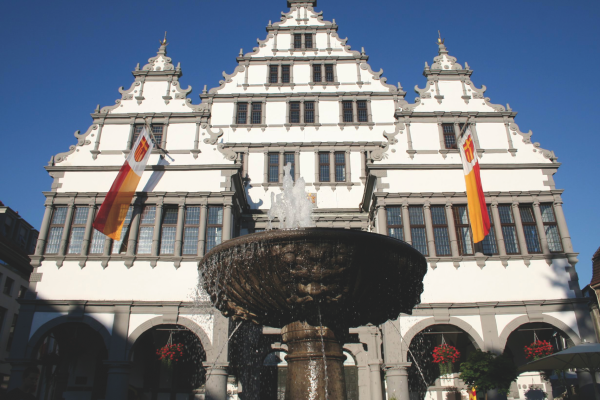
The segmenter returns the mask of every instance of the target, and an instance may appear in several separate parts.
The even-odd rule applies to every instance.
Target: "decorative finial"
[[[512,109],[509,104],[508,102],[506,105],[506,110],[508,111],[512,111]]]
[[[336,23],[335,19],[332,19],[332,24],[335,25],[336,25]]]
[[[429,66],[427,62],[425,62],[425,69],[428,70],[429,68]]]
[[[403,88],[400,82],[398,82],[397,85],[399,91],[403,91]]]
[[[135,66],[135,71],[139,71],[140,69],[140,63],[137,63],[136,68]]]
[[[167,31],[165,31],[164,39],[161,41],[158,42],[161,44],[161,46],[165,46],[168,45],[167,40]]]
[[[181,70],[181,66],[179,61],[176,67],[176,70],[179,71]]]
[[[465,63],[465,68],[466,70],[470,70],[470,67],[466,61]]]
[[[239,57],[243,57],[243,48],[240,48],[239,55]]]
[[[206,94],[207,92],[207,85],[204,85],[203,92],[201,93]]]
[[[444,39],[441,38],[441,34],[439,30],[438,31],[438,39],[437,44],[439,45],[443,45],[444,43]]]
[[[95,110],[96,115],[97,114],[100,113],[100,104],[98,104]]]
[[[361,55],[365,55],[365,51],[364,47],[361,47]]]
[[[272,22],[270,19],[268,25],[270,27],[272,26]]]

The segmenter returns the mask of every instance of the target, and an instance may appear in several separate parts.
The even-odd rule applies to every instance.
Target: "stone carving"
[[[227,74],[224,70],[222,73],[224,79],[219,81],[220,86],[218,87],[212,88],[209,90],[209,94],[217,93],[220,89],[224,88],[226,84],[232,82],[232,78],[236,76],[237,74],[245,71],[245,66],[240,64],[241,65],[236,66],[233,73],[231,74]]]
[[[223,129],[219,128],[218,132],[214,132],[208,127],[206,127],[206,131],[207,131],[210,137],[211,138],[208,138],[204,139],[204,143],[210,144],[213,145],[217,144],[218,140],[223,134],[224,133]]]
[[[513,135],[517,133],[523,137],[523,143],[530,144],[532,143],[531,140],[532,133],[531,129],[528,133],[525,133],[521,132],[519,126],[513,121],[509,124],[509,128],[513,133]]]
[[[360,68],[369,72],[372,76],[374,80],[380,80],[381,84],[389,89],[390,92],[394,93],[398,92],[398,88],[396,86],[385,83],[387,82],[387,78],[380,76],[384,73],[383,69],[380,69],[380,71],[376,72],[373,71],[371,66],[365,61],[360,63]]]
[[[147,71],[171,71],[175,70],[175,68],[170,57],[167,56],[166,48],[167,44],[161,44],[157,55],[153,57],[148,59],[148,64],[144,65],[142,70]]]
[[[471,80],[466,80],[465,83],[467,85],[472,89],[472,95],[473,99],[483,99],[487,105],[494,109],[494,110],[499,112],[506,111],[504,106],[497,104],[492,104],[489,97],[484,97],[483,95],[488,88],[484,85],[479,89],[475,87]]]
[[[74,133],[74,135],[78,140],[76,145],[72,145],[69,147],[69,151],[65,152],[59,153],[52,157],[48,165],[52,166],[56,164],[64,161],[67,157],[69,155],[76,151],[80,151],[76,148],[91,144],[91,140],[87,140],[87,136],[89,136],[93,131],[98,129],[98,125],[92,124],[84,134],[80,134],[79,130]]]
[[[383,132],[383,136],[389,141],[383,143],[380,149],[373,150],[371,153],[371,158],[375,161],[380,161],[388,157],[387,151],[391,145],[398,143],[398,139],[395,137],[405,129],[405,123],[397,123],[394,132],[391,133]]]

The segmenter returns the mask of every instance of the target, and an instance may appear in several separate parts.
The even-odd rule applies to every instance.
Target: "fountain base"
[[[283,327],[281,332],[283,341],[288,347],[288,353],[285,358],[288,364],[288,371],[285,396],[285,400],[312,400],[316,399],[339,400],[346,400],[346,393],[344,367],[343,363],[346,357],[343,353],[342,345],[339,340],[343,335],[336,335],[332,329],[321,326],[312,326],[305,322],[296,321]]]

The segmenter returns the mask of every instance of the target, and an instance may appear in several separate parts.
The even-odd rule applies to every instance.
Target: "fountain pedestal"
[[[305,322],[296,321],[283,327],[281,332],[283,342],[288,345],[288,353],[285,358],[288,364],[288,370],[285,400],[306,400],[313,399],[346,400],[346,395],[344,368],[343,363],[346,357],[343,353],[342,345],[336,336],[333,330],[322,326],[312,326]]]

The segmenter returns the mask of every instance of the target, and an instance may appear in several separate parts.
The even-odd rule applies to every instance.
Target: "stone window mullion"
[[[227,204],[227,203],[223,205],[223,219],[222,238],[222,242],[231,239],[231,234],[232,212],[232,205],[231,203]],[[231,201],[231,199],[228,200]]]
[[[131,117],[130,120],[130,128],[126,145],[126,150],[131,150],[131,149],[133,145],[133,141],[135,126],[135,117]]]
[[[335,150],[333,149],[331,149],[329,153],[330,172],[330,181],[328,181],[332,183],[336,182],[335,177]]]
[[[494,201],[491,205],[492,209],[492,214],[493,222],[497,243],[498,251],[500,256],[506,256],[506,251],[504,237],[503,235],[499,211],[498,210],[498,203]]]
[[[66,217],[59,248],[58,255],[62,256],[66,254],[67,246],[70,233],[71,224],[75,208],[74,199],[69,203]]]
[[[176,231],[175,243],[174,256],[178,257],[182,256],[182,248],[183,236],[185,212],[185,201],[181,201],[178,206],[178,215]]]
[[[387,223],[387,219],[386,208],[384,204],[378,204],[377,207],[378,230],[378,233],[384,235],[388,235]]]
[[[320,123],[319,114],[319,98],[317,97],[314,102],[314,122],[315,124],[319,124]]]
[[[44,253],[46,246],[47,239],[50,227],[51,218],[52,216],[54,207],[51,199],[49,203],[47,198],[45,206],[45,210],[42,223],[37,241],[35,253],[36,256],[40,256]]]
[[[160,244],[161,231],[163,208],[164,208],[163,199],[162,199],[156,204],[155,215],[154,228],[152,241],[151,254],[153,256],[158,256],[159,252]]]
[[[351,177],[350,164],[351,166],[350,157],[351,153],[350,149],[346,149],[345,154],[345,180],[348,183],[352,182],[351,181]]]
[[[452,204],[449,203],[445,205],[447,224],[448,222],[448,230],[450,241],[452,257],[459,257],[458,239],[457,238],[453,212],[452,208]]]
[[[513,202],[512,205],[513,216],[515,223],[519,245],[520,250],[522,255],[529,255],[526,239],[524,233],[519,207],[519,202]]]
[[[279,151],[279,155],[278,162],[279,165],[278,170],[278,174],[279,178],[278,182],[281,183],[283,182],[284,170],[284,158],[285,158],[284,154],[284,150],[282,147]]]
[[[403,223],[404,239],[407,243],[412,245],[412,240],[410,226],[410,216],[409,214],[408,203],[403,203],[402,206],[402,217]]]
[[[264,153],[264,172],[263,181],[266,185],[269,181],[268,177],[269,159],[269,153],[268,148],[265,148]]]
[[[434,237],[432,219],[431,215],[430,204],[427,202],[423,207],[424,216],[426,228],[427,246],[430,257],[436,254],[435,245],[435,241]]]
[[[302,98],[300,100],[300,123],[302,126],[305,122],[304,115],[305,114],[304,105],[305,100],[306,99]]]
[[[300,166],[299,162],[300,158],[300,150],[298,149],[297,148],[294,152],[294,158],[295,166],[294,171],[295,169],[294,178],[294,182],[298,182],[297,181],[300,177]]]
[[[443,128],[441,120],[438,120],[437,124],[438,128],[439,140],[440,149],[443,150],[447,149],[446,148],[444,139],[444,135]]]
[[[315,183],[320,182],[319,175],[319,148],[315,146],[314,153],[315,169],[314,167],[315,172],[314,181]]]
[[[198,239],[197,256],[203,256],[205,247],[205,241],[207,226],[207,209],[208,207],[206,203],[200,204],[200,213],[199,234]]]
[[[533,209],[537,227],[539,238],[540,244],[542,249],[542,253],[546,255],[550,254],[550,252],[546,234],[545,231],[541,213],[540,208],[540,202],[536,199],[533,203]]]
[[[368,122],[373,122],[372,112],[371,105],[371,99],[370,97],[366,99],[367,104],[368,120]]]
[[[95,202],[89,204],[88,213],[85,230],[84,237],[82,242],[81,255],[88,255],[89,247],[93,230],[93,221],[95,216],[96,206]]]
[[[131,221],[129,229],[129,238],[127,246],[127,250],[126,255],[132,257],[136,254],[137,241],[139,230],[142,208],[141,204],[135,204],[132,214]]]
[[[573,249],[571,240],[563,210],[561,200],[555,200],[553,204],[554,208],[555,217],[557,222],[559,234],[562,242],[563,248],[566,253],[572,253]]]

